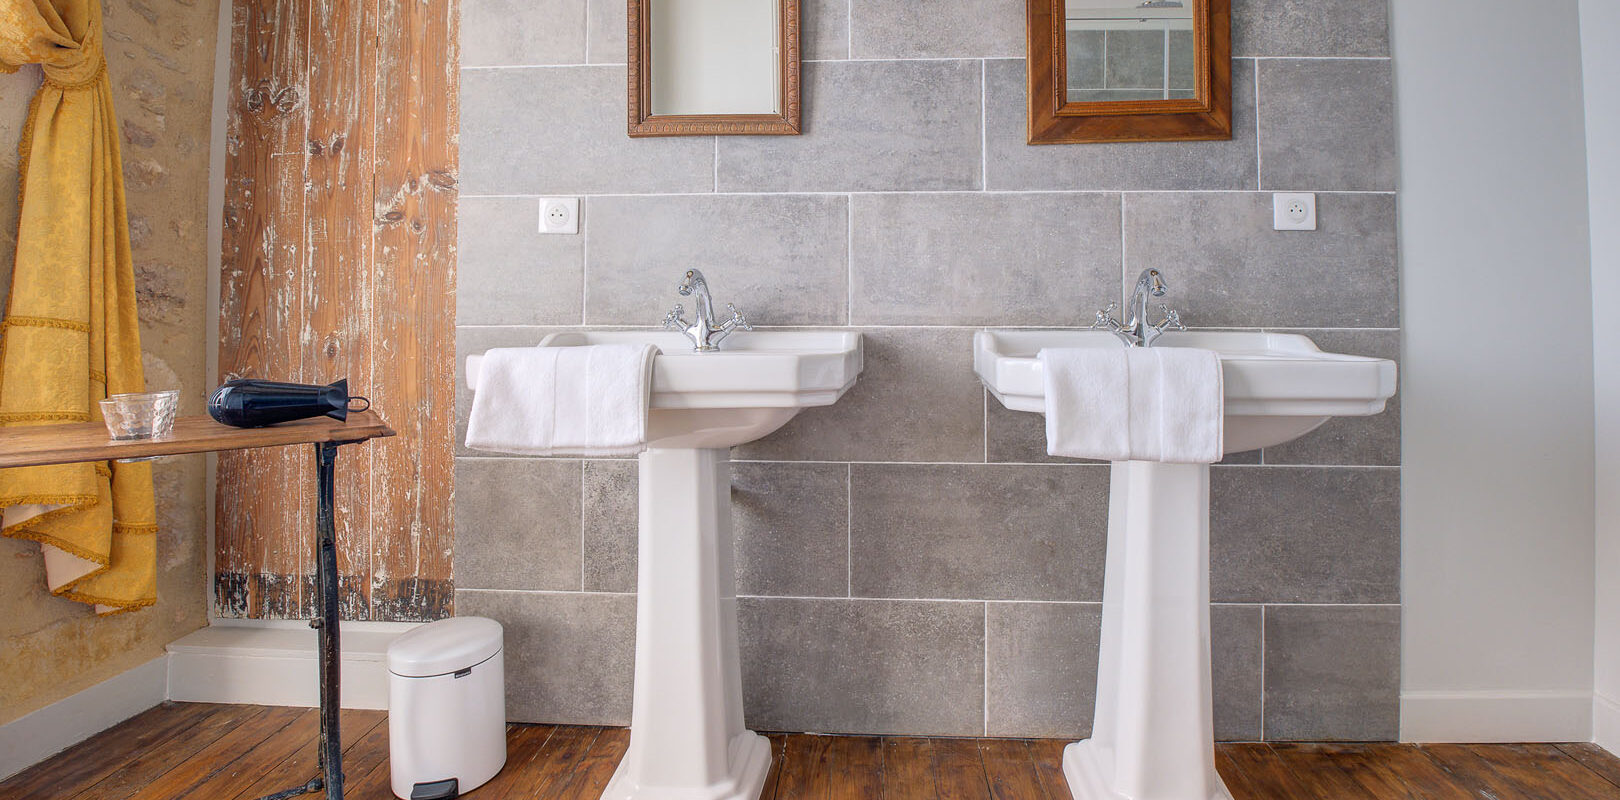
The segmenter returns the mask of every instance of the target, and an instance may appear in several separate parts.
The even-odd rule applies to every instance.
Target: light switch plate
[[[1312,193],[1274,193],[1274,229],[1280,231],[1317,231],[1317,216],[1316,195]]]
[[[540,198],[539,232],[543,234],[579,234],[579,214],[580,200],[576,197],[564,198]]]

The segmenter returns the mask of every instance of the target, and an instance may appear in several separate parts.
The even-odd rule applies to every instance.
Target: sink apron
[[[1211,685],[1208,530],[1209,466],[1116,461],[1111,468],[1110,508],[1096,704],[1091,738],[1066,746],[1062,768],[1075,800],[1232,800],[1215,767]]]
[[[629,747],[602,796],[608,800],[757,800],[771,762],[768,740],[744,727],[738,643],[728,449],[656,449],[641,453],[636,652],[631,729]]]

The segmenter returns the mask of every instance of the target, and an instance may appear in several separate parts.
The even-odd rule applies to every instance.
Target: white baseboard
[[[169,644],[168,699],[179,701],[313,707],[319,702],[316,632],[303,621],[253,621],[215,620],[211,625]],[[413,623],[343,622],[341,629],[341,704],[343,708],[383,710],[387,708],[387,679],[386,648],[396,637],[418,625]]]
[[[1591,742],[1593,730],[1593,695],[1583,691],[1409,691],[1401,693],[1400,736],[1402,742],[1458,742],[1477,743],[1500,742]]]
[[[0,727],[0,781],[164,701],[167,688],[167,657],[159,657]]]
[[[1611,753],[1620,755],[1620,701],[1596,693],[1593,698],[1593,741]]]

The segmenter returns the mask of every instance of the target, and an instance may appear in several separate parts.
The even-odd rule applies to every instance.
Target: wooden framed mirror
[[[800,131],[800,55],[799,32],[800,0],[628,0],[628,134],[633,137],[692,135],[797,135]]]
[[[1027,0],[1028,144],[1104,142],[1216,140],[1231,138],[1232,122],[1230,0]]]

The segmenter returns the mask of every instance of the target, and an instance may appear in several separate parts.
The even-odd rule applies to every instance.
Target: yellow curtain
[[[102,46],[103,36],[100,0],[0,0],[0,71],[13,72],[22,64],[42,64],[44,79],[33,99],[19,149],[20,216],[15,263],[6,315],[0,326],[0,427],[101,420],[98,401],[111,393],[142,392],[144,384],[117,124]],[[92,605],[102,614],[132,610],[155,603],[155,514],[150,464],[95,463],[0,470],[0,535],[40,542],[44,553],[48,587],[54,594]]]

